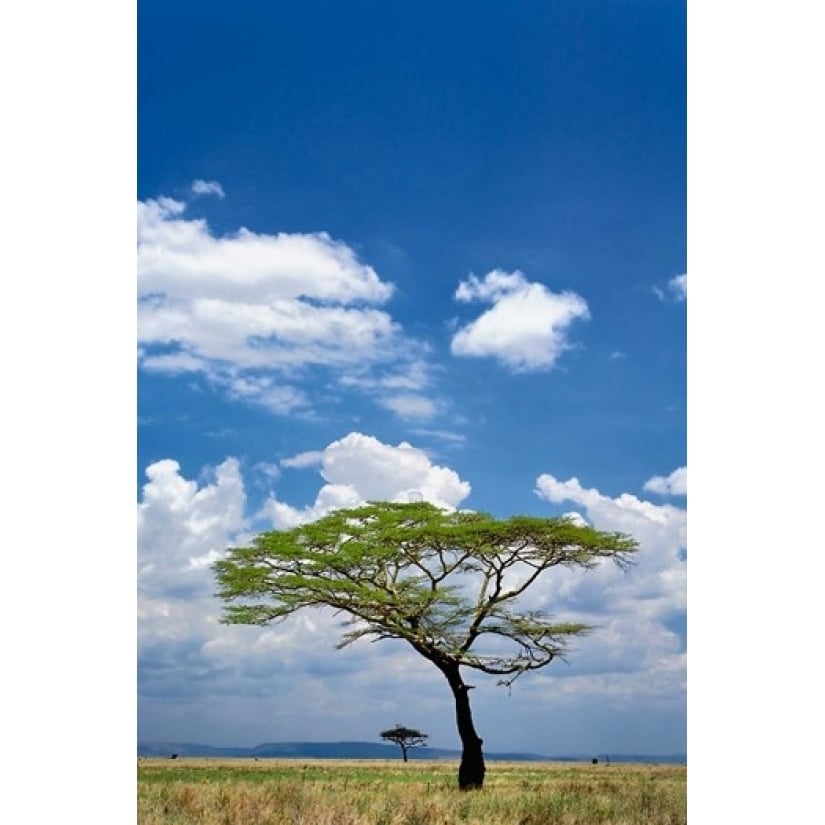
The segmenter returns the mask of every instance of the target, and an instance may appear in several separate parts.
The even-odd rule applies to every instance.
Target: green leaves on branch
[[[483,513],[445,512],[427,503],[374,503],[358,508],[337,511],[313,523],[282,532],[264,532],[248,547],[231,549],[227,557],[213,566],[219,586],[218,596],[227,602],[224,623],[262,625],[281,619],[304,607],[329,607],[348,616],[340,648],[363,637],[403,639],[435,664],[458,664],[495,674],[517,674],[542,667],[565,652],[568,638],[587,631],[583,624],[554,623],[540,611],[516,611],[517,598],[547,571],[558,566],[589,569],[605,558],[625,568],[638,546],[630,536],[599,531],[566,518],[545,519],[521,516],[499,521]]]
[[[395,727],[381,732],[379,735],[381,739],[394,742],[405,747],[418,746],[425,745],[429,736],[416,729],[408,728],[402,725],[396,725]]]

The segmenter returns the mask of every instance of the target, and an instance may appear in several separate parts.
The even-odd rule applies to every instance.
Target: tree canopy
[[[408,762],[408,752],[411,747],[425,746],[429,736],[415,729],[408,728],[402,725],[396,725],[395,727],[381,732],[379,735],[384,740],[393,742],[401,747],[403,760],[404,762]]]
[[[634,539],[621,533],[602,532],[567,518],[513,517],[502,521],[483,513],[463,511],[446,512],[426,502],[402,503],[374,502],[363,507],[339,510],[314,522],[285,531],[266,532],[256,537],[248,547],[232,548],[225,559],[214,564],[221,599],[226,602],[224,623],[266,625],[307,607],[329,607],[347,616],[339,649],[361,638],[404,640],[445,674],[456,698],[459,729],[466,755],[468,742],[476,741],[460,666],[513,679],[544,666],[567,651],[568,640],[589,630],[587,624],[555,620],[543,610],[518,610],[518,599],[543,573],[555,567],[591,568],[604,558],[626,567],[637,545]]]

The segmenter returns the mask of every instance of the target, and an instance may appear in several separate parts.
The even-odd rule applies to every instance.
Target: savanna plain
[[[439,761],[318,760],[248,759],[138,759],[137,825],[361,825],[571,825],[681,825],[687,821],[686,766],[620,763],[514,762],[489,762],[483,790],[462,792],[456,788],[456,763]]]

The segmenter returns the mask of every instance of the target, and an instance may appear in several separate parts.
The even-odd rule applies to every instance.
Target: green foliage
[[[416,729],[412,729],[401,725],[396,725],[395,727],[381,732],[379,735],[381,739],[388,741],[393,742],[401,747],[406,762],[407,752],[409,748],[421,746],[426,746],[426,740],[430,737]]]
[[[453,663],[493,674],[514,675],[539,668],[565,653],[568,639],[588,631],[586,624],[553,621],[541,611],[515,611],[516,599],[546,571],[558,566],[588,569],[607,558],[624,567],[637,547],[635,540],[620,533],[601,532],[563,517],[548,519],[518,516],[503,521],[477,512],[445,512],[428,503],[375,502],[360,508],[339,510],[315,522],[286,531],[270,531],[257,536],[249,547],[231,549],[225,559],[214,564],[221,599],[226,602],[224,623],[262,625],[278,621],[305,607],[330,607],[348,617],[340,648],[362,637],[404,639],[420,654],[440,666]]]
[[[378,735],[383,739],[391,741],[398,741],[418,739],[426,740],[429,736],[415,729],[408,728],[402,725],[396,725],[395,727],[382,732]]]

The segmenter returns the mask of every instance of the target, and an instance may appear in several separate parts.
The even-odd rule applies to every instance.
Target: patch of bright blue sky
[[[316,419],[282,416],[226,399],[196,376],[140,375],[139,483],[148,463],[174,456],[187,478],[233,454],[245,468],[319,448],[355,429],[393,444],[405,439],[428,450],[474,486],[466,505],[502,514],[552,510],[531,493],[536,477],[545,470],[615,495],[685,464],[685,306],[656,296],[670,278],[686,271],[685,220],[685,4],[680,2],[435,2],[169,3],[146,0],[138,7],[139,87],[138,198],[166,195],[188,202],[186,217],[204,217],[216,236],[247,228],[259,233],[325,232],[348,245],[397,290],[385,308],[409,335],[428,340],[438,371],[435,390],[450,403],[443,419],[422,425],[462,435],[464,443],[427,437],[362,395],[343,396]],[[591,319],[572,323],[569,337],[574,346],[552,370],[517,374],[488,358],[456,358],[448,349],[454,326],[478,315],[479,305],[461,305],[452,298],[460,280],[496,269],[516,271],[556,292],[571,290],[586,299]],[[315,470],[287,471],[277,483],[291,504],[308,504],[320,484]],[[220,182],[226,197],[193,196],[191,182],[197,179]],[[320,376],[306,385],[313,398],[331,394]]]

